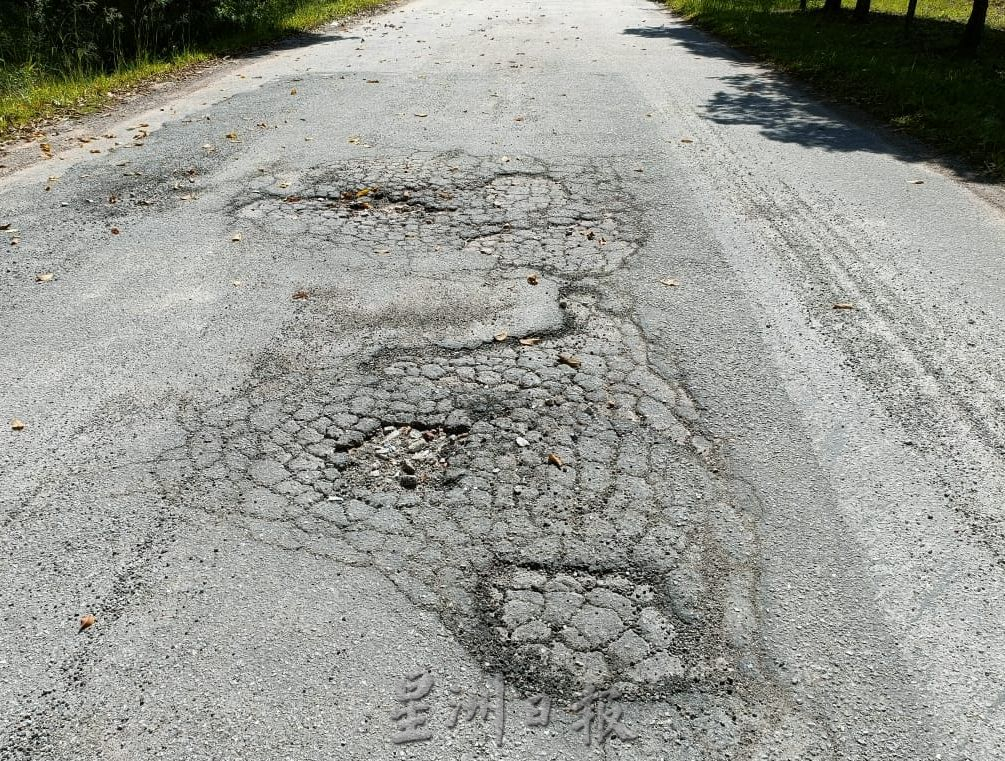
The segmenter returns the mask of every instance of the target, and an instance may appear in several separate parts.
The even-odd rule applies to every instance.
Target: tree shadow
[[[724,86],[713,94],[699,113],[704,118],[721,125],[756,127],[763,136],[771,140],[835,152],[868,152],[890,155],[909,162],[934,161],[956,175],[970,180],[988,181],[989,177],[977,173],[959,158],[940,154],[936,150],[881,123],[878,116],[865,113],[856,107],[831,100],[827,95],[818,95],[790,80],[787,76],[766,71],[754,60],[691,25],[682,24],[632,28],[625,29],[624,34],[657,40],[665,40],[698,56],[714,58],[729,62],[738,72],[716,77]],[[933,55],[945,56],[944,40],[953,38],[946,27],[960,28],[958,23],[925,19],[918,25],[917,36],[912,42]],[[887,25],[884,18],[867,33],[876,34]],[[939,26],[938,32],[928,26]]]
[[[775,77],[768,75],[737,74],[718,78],[728,88],[716,92],[706,104],[703,116],[713,122],[724,125],[745,125],[758,127],[761,135],[771,140],[838,152],[859,152],[892,153],[902,158],[919,159],[922,148],[910,149],[906,146],[893,146],[888,138],[867,127],[858,125],[833,113],[829,109],[798,89]]]
[[[238,58],[256,58],[266,56],[276,51],[289,51],[332,42],[353,41],[361,42],[364,38],[360,36],[342,35],[317,31],[312,32],[308,31],[299,33],[271,42],[260,44],[242,51],[231,57]]]

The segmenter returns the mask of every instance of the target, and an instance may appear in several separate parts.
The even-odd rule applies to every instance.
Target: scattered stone
[[[444,430],[448,433],[454,434],[466,432],[471,428],[471,420],[465,411],[461,410],[454,410],[449,414],[444,423]]]

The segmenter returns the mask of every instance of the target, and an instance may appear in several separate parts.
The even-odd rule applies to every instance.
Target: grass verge
[[[809,84],[811,88],[829,98],[851,104],[872,114],[893,129],[920,139],[942,153],[961,158],[978,172],[981,180],[1005,181],[1005,5],[993,0],[985,36],[979,55],[969,59],[958,54],[958,45],[970,5],[964,0],[920,0],[917,16],[909,32],[905,28],[902,1],[874,0],[869,21],[857,23],[849,10],[831,18],[820,12],[818,1],[805,13],[798,10],[798,0],[664,0],[668,6],[695,24],[757,58]]]
[[[148,81],[172,74],[206,61],[295,34],[309,31],[325,23],[386,4],[390,0],[305,0],[296,8],[251,28],[228,34],[183,51],[159,58],[147,58],[122,65],[111,71],[78,70],[51,70],[29,63],[16,66],[0,66],[0,140],[39,122],[60,116],[85,114],[100,109],[116,91],[128,91]]]

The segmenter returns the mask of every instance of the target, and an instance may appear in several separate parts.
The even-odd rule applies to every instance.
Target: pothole
[[[358,246],[377,252],[452,250],[488,258],[499,266],[530,267],[566,275],[603,274],[614,270],[638,248],[639,234],[621,194],[619,179],[612,173],[593,166],[558,171],[527,158],[508,162],[458,155],[422,155],[398,162],[381,160],[344,162],[321,175],[291,183],[270,177],[259,181],[257,191],[262,197],[244,206],[238,213],[277,234],[303,236],[316,242]]]

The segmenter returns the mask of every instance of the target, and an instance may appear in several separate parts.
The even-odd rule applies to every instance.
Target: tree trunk
[[[807,9],[807,0],[800,0],[800,4],[799,9],[801,11],[806,11]]]
[[[854,18],[859,21],[865,21],[868,16],[871,6],[871,0],[857,0],[854,11]]]
[[[910,28],[915,17],[918,0],[909,0],[906,17],[905,18],[905,27]]]
[[[839,12],[841,8],[841,4],[842,0],[825,0],[824,8],[824,12],[829,13],[834,13]]]
[[[988,0],[974,0],[971,14],[967,23],[961,43],[961,49],[967,53],[974,53],[977,49],[982,37],[984,26],[985,26],[989,3]]]

